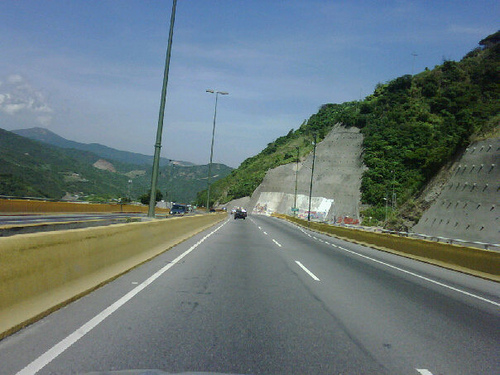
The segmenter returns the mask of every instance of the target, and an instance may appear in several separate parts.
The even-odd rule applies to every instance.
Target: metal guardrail
[[[16,196],[0,195],[0,199],[17,200],[32,200],[43,201],[54,202],[61,201],[61,200],[53,198],[37,197],[20,197]]]
[[[448,238],[440,236],[422,234],[410,232],[404,232],[387,230],[382,228],[370,227],[353,225],[349,224],[344,224],[340,225],[336,224],[327,223],[325,224],[333,225],[341,227],[345,227],[367,231],[374,232],[391,234],[405,237],[425,239],[430,241],[441,242],[451,244],[463,244],[464,246],[468,246],[490,250],[495,250],[500,251],[500,243],[489,243],[459,239]]]
[[[456,243],[457,244],[468,244],[474,247],[483,248],[487,250],[500,250],[500,244],[488,243],[476,241],[471,241],[459,239],[454,239],[438,236],[433,236],[415,233],[408,233],[409,236],[413,238],[423,238],[431,241],[442,242],[452,244]]]

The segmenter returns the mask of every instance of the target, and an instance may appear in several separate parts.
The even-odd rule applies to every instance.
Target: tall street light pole
[[[316,134],[314,134],[314,139],[313,146],[314,144],[313,152],[313,156],[311,174],[310,186],[309,197],[308,218],[308,222],[310,222],[311,204],[312,197],[313,179],[315,162],[316,144]]]
[[[177,0],[173,0],[172,10],[171,15],[169,35],[166,56],[163,82],[158,123],[153,164],[151,183],[151,192],[148,213],[148,217],[155,218],[156,195],[158,176],[161,145],[163,125],[166,96],[167,91],[168,77],[171,53],[176,7]]]
[[[293,215],[296,216],[297,216],[297,210],[298,212],[297,204],[298,176],[299,159],[300,153],[300,148],[298,147],[296,147],[297,151],[296,167],[295,180],[295,189],[294,200]]]
[[[218,95],[228,95],[228,92],[215,91],[207,88],[206,92],[214,94],[215,92],[215,107],[214,112],[213,125],[211,145],[210,159],[209,164],[207,180],[207,211],[210,211],[210,182],[212,163],[213,157],[214,139],[215,135],[216,117],[217,109]]]

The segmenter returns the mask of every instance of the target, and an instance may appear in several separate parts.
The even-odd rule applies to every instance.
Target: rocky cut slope
[[[429,185],[420,198],[429,206],[417,224],[412,228],[413,232],[427,235],[464,240],[500,244],[500,136],[472,143],[449,168],[444,168]]]
[[[266,175],[263,182],[254,192],[249,203],[250,207],[254,212],[269,214],[275,212],[291,215],[293,206],[299,209],[296,213],[298,217],[307,218],[309,211],[309,197],[311,193],[311,215],[313,220],[341,223],[360,223],[360,204],[361,195],[360,190],[362,174],[366,169],[362,162],[362,147],[363,137],[358,128],[352,127],[346,127],[339,124],[317,145],[314,163],[314,172],[312,174],[313,152],[298,163],[287,164],[270,170]],[[312,191],[311,188],[311,174],[312,176]]]
[[[500,244],[500,136],[472,143],[450,166],[443,168],[428,185],[421,195],[420,200],[427,209],[418,222],[410,231],[428,236],[441,237],[471,242]],[[340,224],[358,224],[364,220],[360,217],[361,197],[361,177],[366,168],[362,162],[362,145],[363,137],[357,128],[337,125],[317,147],[312,189],[311,210],[311,220]],[[292,208],[296,203],[298,217],[306,219],[308,215],[310,185],[313,155],[311,154],[299,163],[291,163],[269,170],[263,182],[249,199],[232,202],[228,205],[246,206],[253,213],[268,215],[274,213],[293,215]],[[297,181],[297,194],[295,194],[295,181]]]

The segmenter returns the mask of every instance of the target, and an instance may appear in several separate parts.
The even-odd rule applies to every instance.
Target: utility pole
[[[387,223],[388,207],[388,195],[386,192],[386,197],[382,199],[386,200],[385,201],[385,223]]]
[[[312,195],[313,181],[314,169],[315,163],[316,143],[316,133],[314,133],[313,152],[313,156],[311,174],[310,186],[309,197],[308,218],[308,222],[310,222],[311,204]]]
[[[412,65],[412,69],[411,73],[412,77],[414,73],[414,67],[416,55],[417,56],[419,55],[414,52],[411,55],[413,56]]]
[[[228,95],[228,92],[216,91],[211,89],[207,89],[206,92],[209,93],[215,94],[215,104],[213,122],[212,136],[211,145],[210,157],[208,170],[207,181],[207,212],[210,212],[210,184],[211,172],[213,156],[214,142],[216,122],[217,106],[218,95]]]
[[[294,204],[294,212],[293,210],[294,216],[297,216],[297,210],[298,212],[297,205],[297,197],[298,179],[298,174],[299,158],[299,154],[300,148],[298,147],[296,147],[297,151],[296,167],[295,180],[295,185]]]
[[[396,208],[396,201],[395,184],[395,172],[393,171],[391,171],[393,175],[392,190],[392,206],[393,212]]]
[[[157,131],[154,156],[151,183],[151,190],[148,214],[148,217],[155,218],[156,195],[158,176],[161,145],[163,125],[165,105],[166,99],[169,69],[171,53],[176,8],[177,0],[173,0],[172,10],[171,15],[169,35],[166,56],[163,82]]]

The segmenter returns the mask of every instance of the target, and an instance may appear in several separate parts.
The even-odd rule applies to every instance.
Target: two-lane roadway
[[[99,371],[137,369],[159,369],[169,372],[208,372],[245,374],[498,374],[500,369],[500,291],[499,284],[375,250],[312,232],[275,218],[252,215],[245,220],[228,220],[194,237],[79,300],[0,342],[0,374],[78,374]]]

